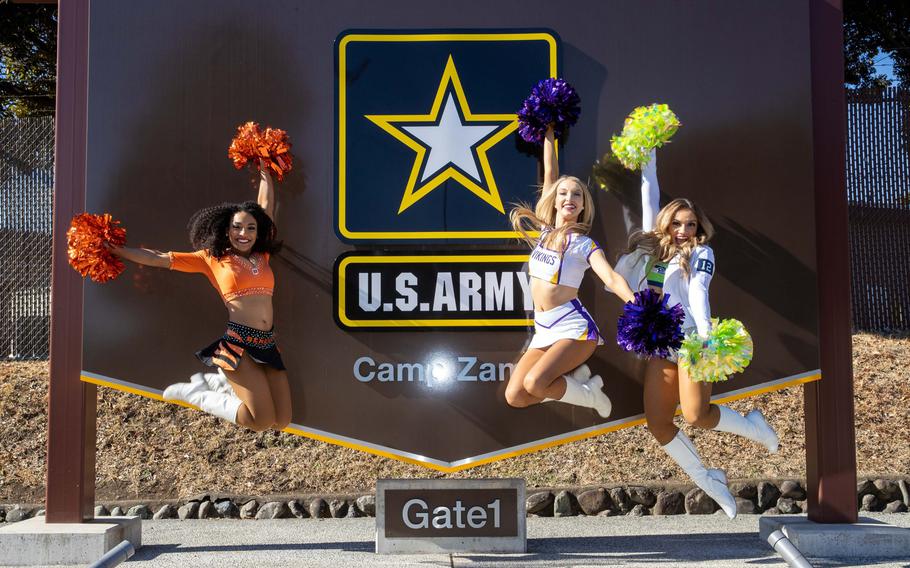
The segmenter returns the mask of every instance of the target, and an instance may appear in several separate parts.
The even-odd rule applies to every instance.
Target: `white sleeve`
[[[708,289],[715,270],[715,264],[713,250],[709,247],[698,247],[691,257],[691,267],[692,271],[689,281],[689,306],[699,334],[703,338],[707,336],[711,328],[711,313]]]
[[[651,150],[649,161],[642,166],[641,176],[642,226],[642,231],[653,231],[656,224],[656,217],[659,210],[659,200],[660,194],[657,176],[657,165],[656,150]]]

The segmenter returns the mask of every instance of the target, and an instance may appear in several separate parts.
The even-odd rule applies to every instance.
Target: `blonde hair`
[[[586,184],[575,176],[563,175],[558,178],[552,186],[540,188],[538,200],[533,210],[528,205],[520,203],[510,211],[510,220],[514,231],[518,232],[523,240],[533,247],[537,244],[537,240],[529,235],[529,231],[542,231],[546,229],[551,229],[542,239],[543,246],[552,250],[562,250],[565,244],[566,236],[570,233],[586,234],[590,231],[594,217],[594,205],[593,198]],[[576,222],[566,224],[558,228],[555,227],[557,213],[555,207],[558,186],[565,181],[572,181],[579,186],[582,192],[582,209]]]
[[[679,265],[686,279],[690,278],[690,257],[696,246],[706,244],[714,235],[713,225],[700,208],[691,200],[684,198],[677,198],[661,209],[657,216],[654,231],[636,231],[630,236],[626,254],[639,249],[656,261],[668,262],[678,254],[680,258]],[[671,227],[675,216],[680,210],[691,210],[697,219],[697,228],[695,238],[688,241],[682,245],[677,245],[671,231]]]

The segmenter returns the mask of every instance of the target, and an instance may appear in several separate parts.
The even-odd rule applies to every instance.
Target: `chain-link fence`
[[[0,356],[17,360],[47,359],[49,352],[50,279],[52,240],[52,207],[54,163],[54,123],[51,117],[0,119],[0,268]]]

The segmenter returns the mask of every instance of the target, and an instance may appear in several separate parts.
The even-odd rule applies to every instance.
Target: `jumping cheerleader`
[[[535,332],[528,348],[514,368],[505,395],[509,405],[520,408],[539,403],[548,399],[595,409],[601,417],[608,417],[611,411],[611,402],[601,389],[603,382],[600,376],[590,377],[590,371],[583,364],[604,341],[595,322],[577,298],[577,291],[589,265],[602,281],[624,301],[632,300],[633,293],[623,278],[613,271],[599,245],[588,236],[594,216],[593,198],[585,184],[574,176],[559,176],[553,130],[551,126],[546,133],[543,149],[544,177],[541,194],[534,211],[524,207],[516,207],[510,214],[512,225],[533,248],[528,264],[534,307]],[[528,230],[540,230],[540,237],[536,241],[528,235]]]
[[[714,254],[708,242],[714,234],[713,226],[697,205],[688,199],[675,199],[655,214],[659,206],[659,190],[656,172],[656,153],[652,151],[650,159],[642,168],[642,207],[643,229],[630,236],[627,253],[617,261],[616,270],[638,291],[650,287],[669,296],[669,305],[681,304],[685,313],[683,334],[696,332],[706,340],[711,329],[711,317],[708,289],[716,268]],[[743,416],[726,406],[710,404],[711,382],[694,382],[677,362],[676,352],[666,359],[650,358],[646,366],[644,388],[644,408],[649,431],[665,450],[693,480],[702,489],[718,503],[731,519],[736,516],[736,502],[728,488],[725,472],[718,469],[706,469],[690,439],[673,424],[678,404],[687,423],[698,428],[730,432],[763,444],[772,454],[778,450],[778,437],[758,409]]]
[[[277,250],[274,220],[276,208],[274,184],[266,166],[262,164],[257,202],[228,203],[199,210],[189,220],[189,238],[196,252],[186,253],[109,246],[111,251],[120,257],[143,265],[204,274],[219,292],[228,311],[228,324],[224,336],[195,354],[202,362],[224,374],[236,396],[225,388],[217,389],[217,376],[196,374],[191,382],[171,385],[164,391],[164,399],[188,402],[213,415],[259,432],[271,428],[281,431],[291,420],[290,393],[286,371],[273,335],[273,304],[274,275],[269,265],[270,255]]]

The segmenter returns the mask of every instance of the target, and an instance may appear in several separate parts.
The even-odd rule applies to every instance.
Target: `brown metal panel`
[[[60,3],[58,21],[58,57],[53,245],[48,442],[48,465],[46,497],[46,518],[49,523],[81,522],[93,516],[96,415],[96,386],[80,382],[82,340],[82,280],[67,264],[66,233],[71,217],[83,209],[85,192],[85,147],[87,116],[88,26],[89,0],[68,0]]]
[[[813,123],[816,227],[818,276],[820,362],[823,380],[805,386],[806,435],[809,518],[814,521],[828,523],[851,523],[857,521],[855,442],[851,346],[850,277],[847,204],[845,185],[845,126],[846,116],[843,82],[842,6],[839,0],[813,0],[810,6]]]

